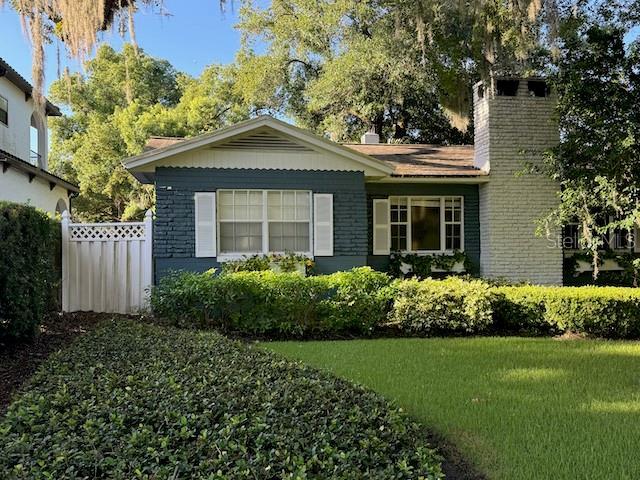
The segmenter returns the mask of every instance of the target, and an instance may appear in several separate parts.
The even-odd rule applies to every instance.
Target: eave
[[[35,178],[40,178],[48,182],[51,190],[57,186],[64,188],[69,194],[74,193],[79,193],[79,187],[41,168],[35,166],[10,154],[7,152],[0,150],[0,168],[3,174],[7,169],[12,168],[27,174],[29,183]]]

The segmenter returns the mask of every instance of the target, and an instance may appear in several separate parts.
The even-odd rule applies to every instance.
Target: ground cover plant
[[[253,346],[229,340],[217,333],[174,329],[124,320],[108,322],[45,362],[22,394],[12,403],[0,425],[0,479],[116,478],[299,479],[309,478],[376,479],[440,478],[439,461],[424,439],[427,433],[379,395],[312,368],[297,364]]]
[[[588,478],[633,479],[640,471],[640,457],[637,452],[640,435],[640,393],[638,389],[638,373],[640,369],[640,342],[588,340],[557,340],[546,338],[477,337],[420,339],[416,338],[309,342],[270,342],[261,344],[266,348],[327,370],[373,389],[396,402],[431,430],[441,433],[490,478],[503,479],[565,479]]]

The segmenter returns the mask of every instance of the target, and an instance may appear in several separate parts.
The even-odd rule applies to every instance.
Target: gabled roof
[[[25,100],[32,95],[33,89],[32,85],[14,69],[4,60],[0,56],[0,77],[4,77],[25,93]],[[61,113],[58,107],[46,100],[46,107],[45,105],[46,114],[50,116],[61,116]]]
[[[238,123],[211,133],[180,141],[176,139],[152,139],[150,143],[161,148],[150,149],[137,156],[132,157],[122,161],[125,168],[132,170],[153,166],[154,163],[169,157],[193,150],[212,147],[218,144],[230,144],[237,147],[242,145],[246,146],[246,141],[242,144],[242,137],[251,134],[265,136],[266,131],[274,132],[292,141],[287,145],[286,141],[274,139],[268,139],[264,141],[279,142],[278,147],[291,150],[298,144],[300,149],[316,150],[323,150],[357,163],[369,169],[375,170],[381,176],[390,175],[394,170],[384,162],[336,143],[310,132],[269,116],[260,116],[253,119]]]
[[[347,147],[385,162],[394,169],[393,177],[422,177],[453,176],[457,177],[474,176],[484,176],[488,174],[473,165],[474,147],[470,145],[449,146],[418,144],[346,144]]]

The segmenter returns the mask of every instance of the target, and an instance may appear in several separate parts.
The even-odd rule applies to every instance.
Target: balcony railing
[[[30,153],[30,157],[29,159],[31,164],[35,166],[40,166],[41,164],[41,156],[38,152],[31,150]]]

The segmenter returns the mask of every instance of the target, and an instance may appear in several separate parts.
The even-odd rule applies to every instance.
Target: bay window
[[[444,197],[409,196],[405,197],[389,197],[390,251],[404,251],[432,253],[459,250],[463,250],[463,197]]]

